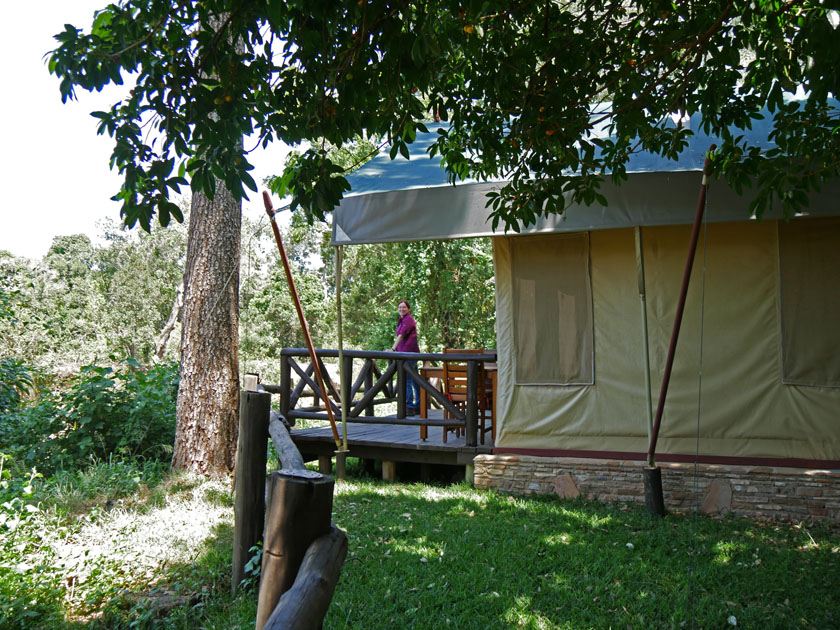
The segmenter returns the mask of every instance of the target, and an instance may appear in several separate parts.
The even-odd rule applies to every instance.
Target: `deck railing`
[[[341,399],[348,400],[347,422],[403,425],[460,427],[464,430],[467,447],[477,445],[479,367],[482,362],[496,362],[496,353],[492,349],[482,354],[434,353],[407,353],[383,351],[344,350],[345,391],[339,392],[340,386],[331,379],[323,362],[323,358],[338,358],[339,352],[333,349],[316,349],[325,383],[326,395],[316,384],[308,352],[305,348],[286,348],[281,351],[281,381],[279,385],[262,385],[268,391],[280,395],[279,411],[291,423],[298,419],[328,420],[325,404],[330,404],[337,419],[341,418]],[[467,366],[467,399],[464,412],[448,399],[443,392],[428,381],[409,363],[414,361],[423,364],[428,361],[439,364],[450,361],[466,362]],[[406,413],[406,381],[409,377],[426,392],[428,397],[450,413],[451,419],[408,417]],[[396,415],[375,416],[375,406],[396,402]],[[305,395],[312,400],[312,405],[300,406]],[[297,374],[297,383],[293,386],[292,373]],[[376,362],[387,362],[383,371]]]

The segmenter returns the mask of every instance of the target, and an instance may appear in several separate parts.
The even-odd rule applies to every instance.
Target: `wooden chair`
[[[459,361],[444,361],[444,373],[443,378],[444,392],[448,399],[461,411],[466,412],[467,390],[467,363]],[[494,419],[493,417],[491,384],[483,369],[483,365],[479,363],[477,396],[478,402],[478,431],[482,445],[485,441],[485,432],[493,430]],[[485,349],[449,349],[445,348],[442,353],[473,354],[483,354]],[[443,442],[447,441],[448,431],[455,431],[457,437],[461,436],[461,427],[457,425],[443,427]],[[444,419],[451,419],[452,416],[448,410],[444,409]],[[489,418],[490,424],[486,423]]]

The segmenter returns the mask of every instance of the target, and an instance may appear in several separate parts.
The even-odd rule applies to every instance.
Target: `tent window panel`
[[[594,383],[592,294],[589,267],[589,243],[587,234],[563,235],[517,238],[511,239],[514,303],[514,334],[516,342],[516,384],[552,384],[556,385],[589,384]]]
[[[782,348],[782,379],[785,384],[811,386],[840,387],[840,276],[837,271],[840,267],[840,218],[802,219],[779,223],[780,305]]]

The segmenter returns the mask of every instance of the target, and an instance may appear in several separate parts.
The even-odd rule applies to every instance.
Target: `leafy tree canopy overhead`
[[[101,120],[99,131],[115,138],[112,163],[125,177],[118,197],[126,224],[148,227],[155,213],[163,225],[181,213],[168,197],[190,178],[192,189],[213,193],[217,177],[239,198],[255,187],[246,149],[237,145],[244,134],[256,133],[263,145],[278,139],[292,144],[317,138],[339,146],[363,131],[387,138],[395,156],[435,114],[452,124],[431,149],[442,156],[452,179],[501,177],[511,181],[490,204],[494,225],[527,225],[541,213],[561,211],[569,200],[590,203],[599,200],[598,186],[607,176],[621,181],[629,154],[640,149],[672,157],[683,148],[690,130],[665,122],[673,112],[701,113],[704,130],[723,138],[714,167],[738,188],[754,180],[760,190],[753,208],[760,213],[778,197],[787,213],[808,203],[805,193],[839,172],[840,134],[831,99],[840,86],[840,41],[836,0],[775,0],[686,2],[658,0],[424,0],[330,0],[122,0],[97,12],[88,32],[67,24],[49,58],[49,70],[60,78],[63,99],[73,98],[74,89],[99,90],[133,73],[137,86],[109,111],[93,113]],[[333,163],[323,145],[315,144],[289,166],[274,188],[312,218],[330,212],[347,187],[342,168]],[[747,128],[765,107],[774,118],[776,150],[762,154],[728,128]],[[802,104],[788,103],[784,95],[800,89],[806,94]],[[606,122],[610,127],[609,139],[593,132]]]

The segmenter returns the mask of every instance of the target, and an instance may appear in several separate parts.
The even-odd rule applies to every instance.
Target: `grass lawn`
[[[650,518],[644,508],[548,497],[514,498],[459,485],[446,487],[411,483],[387,483],[358,476],[336,487],[334,521],[349,534],[349,552],[324,628],[477,628],[584,629],[595,628],[840,628],[840,527],[766,524],[738,518],[718,520],[699,515]],[[77,478],[43,482],[31,499],[41,502],[14,531],[0,527],[0,628],[210,628],[222,630],[253,628],[256,595],[247,590],[232,598],[229,585],[232,538],[232,502],[225,485],[179,476],[145,477],[132,468],[113,471],[114,464],[100,464],[105,468]],[[103,479],[91,489],[90,475]]]
[[[551,497],[513,498],[460,486],[444,488],[352,482],[340,489],[336,501],[336,522],[349,533],[351,549],[325,628],[377,628],[416,627],[570,629],[599,628],[840,628],[840,535],[823,527],[765,525],[741,519],[716,520],[701,516],[650,517],[642,506],[608,506],[588,501],[566,501]]]

